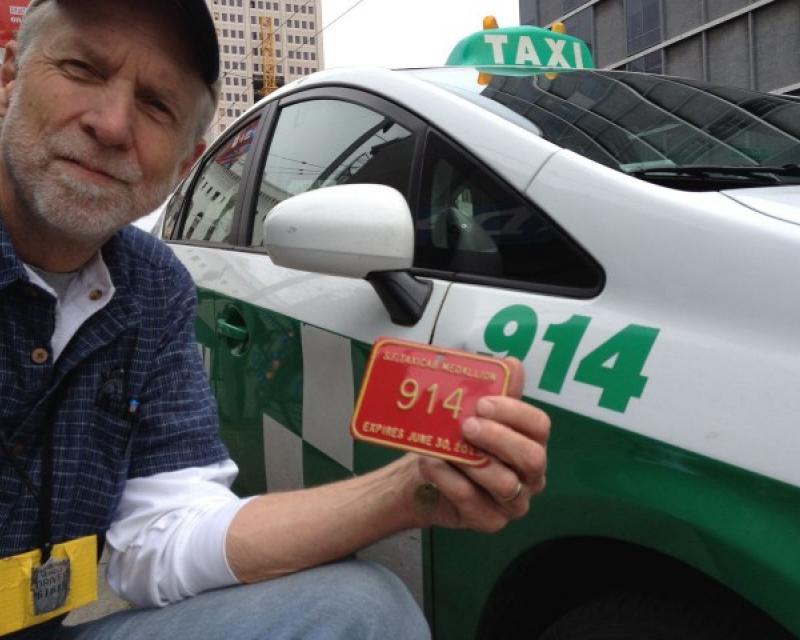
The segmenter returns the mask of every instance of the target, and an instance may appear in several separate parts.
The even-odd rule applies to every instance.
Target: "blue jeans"
[[[401,581],[381,566],[358,561],[348,561],[320,567],[259,584],[237,586],[204,593],[161,609],[126,610],[95,621],[72,627],[63,627],[56,640],[327,640],[339,639],[412,640],[430,638],[430,631],[419,608]]]

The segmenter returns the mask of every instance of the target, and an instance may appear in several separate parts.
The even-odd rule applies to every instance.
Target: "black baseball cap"
[[[157,0],[154,5],[170,13],[175,20],[176,30],[183,32],[193,53],[193,57],[204,81],[209,87],[214,95],[218,94],[220,69],[219,46],[215,25],[205,0]],[[32,0],[28,6],[27,13],[33,11],[52,0]],[[120,0],[107,0],[114,3]]]

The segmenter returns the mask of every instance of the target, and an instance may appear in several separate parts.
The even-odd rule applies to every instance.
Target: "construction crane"
[[[272,18],[265,16],[260,18],[261,43],[263,75],[263,85],[261,91],[262,96],[268,95],[277,89],[276,63],[275,48],[275,37]]]

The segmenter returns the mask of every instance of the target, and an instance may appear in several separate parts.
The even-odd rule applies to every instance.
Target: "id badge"
[[[475,415],[477,400],[486,395],[506,395],[511,374],[506,364],[496,358],[382,337],[373,347],[362,384],[351,425],[351,434],[356,439],[384,446],[421,453],[469,465],[483,465],[487,460],[486,455],[469,444],[462,437],[461,426],[466,419]]]
[[[40,549],[35,550],[0,560],[0,636],[43,623],[97,599],[97,545],[96,536],[89,536],[53,546],[49,561],[42,566]]]

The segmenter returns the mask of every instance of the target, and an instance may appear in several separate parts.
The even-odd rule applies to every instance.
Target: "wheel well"
[[[774,629],[776,634],[762,637],[784,637],[786,631],[752,604],[717,581],[676,559],[638,545],[606,538],[572,537],[543,543],[521,555],[504,572],[487,601],[481,616],[477,638],[484,639],[503,637],[535,637],[568,611],[600,594],[615,590],[632,589],[661,593],[677,593],[688,599],[699,598],[709,610],[738,611],[759,630]]]

